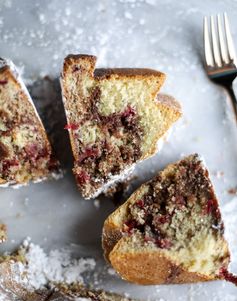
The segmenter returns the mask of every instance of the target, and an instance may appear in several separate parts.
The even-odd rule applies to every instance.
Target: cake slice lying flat
[[[149,157],[157,151],[157,142],[181,115],[179,104],[171,98],[165,97],[156,98],[158,92],[165,79],[165,75],[157,71],[146,69],[95,69],[96,57],[87,55],[70,55],[65,58],[61,81],[64,104],[68,123],[66,127],[69,131],[72,148],[75,161],[73,171],[82,194],[86,198],[92,198],[104,191],[114,182],[123,178],[135,163]]]
[[[34,181],[47,177],[55,167],[55,163],[51,158],[51,147],[46,135],[45,130],[35,109],[34,105],[26,88],[16,71],[14,65],[10,62],[1,59],[0,62],[0,185],[19,184],[27,183],[30,179]]]
[[[103,233],[103,245],[105,256],[120,275],[126,280],[140,284],[161,284],[194,282],[220,279],[224,278],[236,283],[236,278],[227,277],[227,272],[230,256],[227,243],[223,235],[224,228],[216,197],[206,169],[198,155],[192,155],[176,163],[170,165],[163,171],[159,172],[155,178],[140,187],[124,204],[108,217],[104,224]]]

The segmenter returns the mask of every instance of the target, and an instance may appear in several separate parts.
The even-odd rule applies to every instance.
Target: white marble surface
[[[202,16],[226,11],[229,16],[233,35],[237,46],[237,1],[230,0],[220,1],[195,1],[147,0],[95,1],[21,0],[0,0],[0,56],[11,58],[17,65],[24,67],[24,77],[31,80],[47,74],[57,78],[61,68],[63,57],[69,53],[93,53],[99,57],[99,66],[134,67],[151,67],[165,72],[168,78],[162,90],[171,94],[181,101],[184,116],[176,125],[169,140],[155,157],[139,165],[136,170],[138,177],[135,186],[149,178],[168,163],[177,160],[183,155],[198,152],[204,157],[210,171],[223,209],[233,253],[233,262],[237,262],[237,242],[235,237],[237,230],[237,199],[227,191],[237,186],[237,129],[231,115],[224,91],[208,81],[202,67]],[[0,219],[9,226],[9,242],[2,245],[0,250],[13,249],[28,235],[34,241],[47,249],[78,244],[84,248],[73,247],[79,255],[94,255],[99,259],[98,272],[104,267],[100,245],[101,230],[104,219],[115,208],[110,201],[102,202],[99,209],[94,206],[93,201],[84,201],[76,189],[72,174],[69,169],[63,179],[30,185],[17,190],[7,189],[0,189]],[[140,287],[126,283],[115,276],[109,276],[103,273],[97,286],[116,291],[129,293],[134,297],[146,300],[198,300],[232,301],[237,300],[237,288],[230,284],[219,282],[193,285]],[[233,264],[233,268],[237,273],[237,268]]]

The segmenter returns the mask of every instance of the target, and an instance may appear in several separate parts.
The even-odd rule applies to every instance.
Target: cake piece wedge
[[[78,186],[85,198],[93,198],[105,191],[115,182],[124,179],[134,166],[134,164],[151,156],[157,151],[157,142],[168,130],[171,126],[181,115],[180,105],[172,98],[167,96],[156,97],[158,92],[165,79],[165,75],[158,71],[147,69],[95,69],[96,57],[89,55],[70,55],[65,58],[61,79],[62,95],[68,123],[65,128],[69,130],[70,139],[74,157],[74,172]]]
[[[0,186],[7,186],[13,184],[24,184],[30,181],[38,181],[50,175],[55,168],[57,164],[52,158],[52,150],[42,123],[35,108],[32,100],[13,63],[7,60],[0,59]]]
[[[228,272],[228,265],[230,261],[230,255],[227,242],[224,237],[224,227],[219,208],[217,199],[206,168],[198,155],[194,154],[187,157],[176,163],[168,165],[163,171],[159,172],[155,178],[141,186],[138,190],[134,192],[128,200],[106,219],[103,230],[103,246],[105,256],[122,278],[135,283],[147,285],[154,284],[187,283],[221,279],[225,279],[237,283],[237,278]]]

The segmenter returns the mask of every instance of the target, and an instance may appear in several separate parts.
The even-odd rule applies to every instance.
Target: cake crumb
[[[110,275],[116,275],[116,271],[112,268],[108,268],[107,273]]]
[[[222,171],[215,171],[213,172],[213,176],[214,176],[218,179],[222,178],[224,176],[224,172]]]
[[[130,19],[131,21],[132,18],[132,14],[129,12],[127,10],[124,14],[125,18]]]
[[[237,195],[237,188],[230,188],[229,190],[228,188],[228,193],[232,195]]]
[[[99,199],[95,199],[93,203],[96,209],[99,209],[100,207],[100,200]]]
[[[29,202],[29,198],[27,197],[25,197],[24,201],[24,205],[27,206],[28,206]]]

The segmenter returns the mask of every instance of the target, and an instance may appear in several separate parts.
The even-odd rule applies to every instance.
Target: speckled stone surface
[[[219,197],[227,226],[227,234],[231,242],[233,263],[232,270],[237,272],[237,199],[234,194],[237,183],[237,127],[232,117],[230,108],[224,90],[208,81],[202,66],[202,28],[203,16],[226,11],[229,16],[232,32],[237,46],[237,2],[232,0],[218,1],[208,0],[204,1],[138,0],[70,1],[40,0],[1,0],[0,5],[0,56],[11,58],[17,66],[24,67],[24,76],[31,85],[41,76],[48,75],[54,78],[59,76],[64,56],[70,53],[89,53],[98,55],[98,67],[148,67],[160,70],[167,74],[167,80],[162,90],[175,96],[180,102],[183,108],[183,118],[177,123],[162,150],[153,158],[139,165],[135,172],[138,176],[133,185],[133,189],[146,179],[150,179],[157,170],[187,154],[197,152],[202,155],[209,169]],[[98,281],[94,284],[98,287],[120,292],[130,293],[131,296],[146,300],[197,301],[206,299],[218,301],[237,301],[237,287],[223,282],[217,282],[193,285],[140,287],[126,283],[112,273],[107,273],[100,246],[101,231],[104,219],[114,209],[114,205],[108,200],[101,202],[99,207],[97,202],[83,200],[78,192],[71,172],[68,168],[63,179],[34,184],[16,190],[8,189],[0,189],[0,221],[8,224],[9,242],[2,245],[0,250],[10,250],[15,248],[26,236],[30,236],[34,242],[48,249],[73,245],[74,254],[95,256],[98,260]],[[39,107],[49,107],[58,95],[48,96],[48,88],[43,85],[33,85],[33,94],[41,96],[34,99]],[[68,141],[62,126],[56,140],[62,140],[62,151],[65,161],[70,165],[70,151],[66,151]],[[57,119],[55,114],[47,115],[53,120]]]

